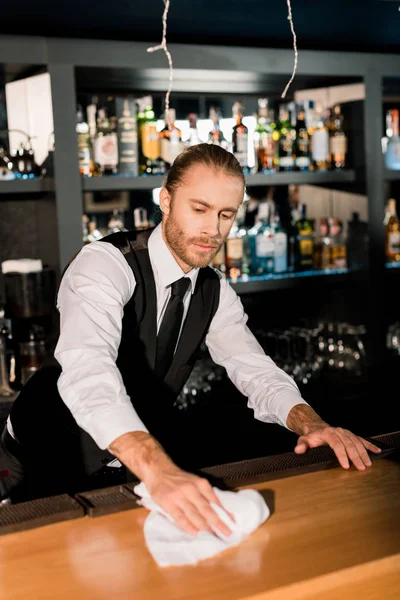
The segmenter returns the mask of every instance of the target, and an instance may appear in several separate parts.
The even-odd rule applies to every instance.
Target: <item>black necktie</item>
[[[159,330],[157,337],[157,349],[155,370],[158,377],[164,378],[172,362],[181,326],[184,309],[183,299],[190,283],[190,278],[184,277],[171,284],[171,296],[167,305]]]

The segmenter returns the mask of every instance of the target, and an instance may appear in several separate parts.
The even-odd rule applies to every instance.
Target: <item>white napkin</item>
[[[207,531],[200,532],[197,536],[193,536],[180,529],[172,518],[153,501],[144,483],[141,483],[134,487],[134,491],[141,499],[137,502],[152,512],[147,516],[144,526],[144,534],[147,547],[158,565],[163,567],[189,564],[194,565],[199,561],[213,556],[230,547],[238,545],[263,523],[270,515],[270,511],[263,497],[258,491],[251,489],[241,490],[237,492],[223,491],[215,487],[213,488],[217,496],[226,510],[234,516],[235,522],[216,504],[211,504],[220,518],[229,528],[233,532],[229,537],[214,529],[216,535]]]
[[[3,274],[15,272],[23,273],[38,272],[43,270],[42,259],[30,259],[26,258],[24,259],[12,259],[1,262],[1,269]]]

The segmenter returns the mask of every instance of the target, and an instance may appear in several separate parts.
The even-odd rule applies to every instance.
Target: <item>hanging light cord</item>
[[[291,30],[293,37],[294,59],[294,65],[292,75],[281,96],[283,98],[285,98],[287,92],[295,76],[296,70],[297,70],[298,60],[297,38],[296,35],[293,22],[293,17],[291,8],[291,4],[290,0],[287,0],[288,12],[288,19],[290,23]]]
[[[169,80],[168,89],[166,93],[165,100],[165,115],[167,116],[169,107],[169,103],[170,95],[172,90],[173,76],[173,71],[172,58],[170,53],[167,47],[167,21],[168,13],[170,5],[170,0],[164,0],[165,7],[162,18],[163,29],[162,36],[161,44],[148,48],[146,52],[154,52],[159,50],[163,50],[167,56],[169,67]]]

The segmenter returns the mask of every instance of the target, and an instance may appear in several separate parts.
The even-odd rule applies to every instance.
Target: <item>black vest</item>
[[[174,358],[170,368],[163,381],[156,378],[154,372],[157,336],[157,303],[155,283],[148,251],[148,240],[153,228],[143,231],[116,232],[101,239],[103,243],[111,243],[121,251],[133,272],[136,283],[134,294],[125,306],[122,324],[122,333],[117,362],[125,387],[137,412],[151,432],[162,424],[162,420],[171,414],[172,407],[192,371],[200,349],[219,304],[220,288],[219,276],[209,267],[200,269],[196,284]]]

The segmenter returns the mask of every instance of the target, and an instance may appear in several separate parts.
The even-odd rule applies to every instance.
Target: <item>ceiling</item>
[[[18,0],[14,2],[3,2],[0,11],[0,34],[12,34],[74,38],[78,37],[138,41],[159,41],[162,32],[161,18],[164,7],[164,0],[69,0],[63,3],[52,0]],[[292,36],[287,15],[287,0],[171,0],[168,22],[168,41],[207,44],[217,44],[288,48],[292,46]],[[299,49],[320,49],[354,51],[400,52],[400,0],[291,0],[294,23]]]

